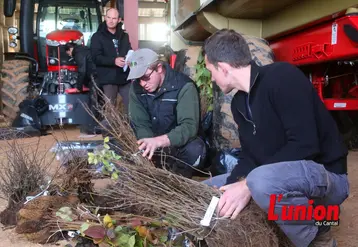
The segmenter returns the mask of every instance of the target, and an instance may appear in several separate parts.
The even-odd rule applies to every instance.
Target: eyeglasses
[[[140,81],[149,81],[152,74],[155,70],[156,69],[152,70],[152,73],[151,71],[148,75],[144,75],[138,79],[142,80]]]

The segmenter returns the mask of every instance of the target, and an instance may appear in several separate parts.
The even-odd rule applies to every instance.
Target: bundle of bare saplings
[[[267,220],[267,216],[252,200],[235,220],[218,217],[215,211],[209,226],[204,226],[200,223],[208,208],[213,196],[220,197],[221,192],[202,183],[176,175],[164,169],[155,168],[150,161],[137,154],[138,148],[135,136],[126,117],[118,112],[116,108],[107,102],[98,110],[105,120],[98,123],[105,129],[106,137],[102,149],[96,153],[89,154],[88,159],[74,158],[68,161],[66,172],[53,175],[51,181],[47,187],[48,196],[41,195],[24,204],[25,199],[18,200],[21,206],[17,212],[16,232],[25,234],[29,239],[39,243],[43,243],[69,237],[84,237],[89,239],[99,246],[127,246],[131,247],[150,246],[207,246],[211,247],[262,246],[291,246],[276,224]],[[98,189],[94,186],[95,180],[91,163],[95,164],[102,163],[104,174],[108,174],[110,184],[104,189]],[[35,190],[39,184],[35,184],[28,192],[39,192]],[[16,186],[25,186],[19,182]]]

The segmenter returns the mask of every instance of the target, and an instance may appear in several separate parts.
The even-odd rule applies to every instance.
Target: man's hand
[[[140,145],[139,148],[139,150],[144,150],[143,154],[141,155],[144,157],[148,156],[149,159],[151,159],[155,152],[157,148],[170,146],[170,141],[167,135],[163,135],[161,136],[160,136],[152,138],[145,138],[138,141],[137,144]]]
[[[125,59],[122,57],[117,57],[115,60],[115,62],[116,66],[120,67],[124,67],[125,63]]]
[[[246,180],[241,181],[221,187],[220,190],[224,192],[219,201],[218,208],[218,213],[220,217],[229,217],[234,220],[238,215],[248,203],[251,197],[251,194],[246,184]]]

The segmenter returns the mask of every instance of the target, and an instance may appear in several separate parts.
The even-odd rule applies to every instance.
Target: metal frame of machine
[[[349,14],[344,16],[340,16],[332,20],[292,34],[269,42],[274,52],[277,61],[285,61],[301,67],[303,71],[307,72],[321,99],[329,110],[358,110],[358,79],[356,73],[358,73],[357,61],[358,55],[358,14]]]

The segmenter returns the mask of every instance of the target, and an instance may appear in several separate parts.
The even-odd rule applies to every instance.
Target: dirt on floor
[[[337,227],[333,227],[334,234],[338,242],[338,246],[350,247],[354,247],[358,246],[358,178],[358,167],[355,165],[358,164],[358,151],[351,151],[348,158],[349,164],[350,196],[344,203],[341,208],[341,216],[340,225]],[[53,131],[52,135],[45,136],[41,137],[39,149],[43,151],[47,151],[56,144],[56,140],[99,140],[103,138],[100,135],[92,138],[81,138],[80,133],[78,129],[67,129],[66,132],[60,131]],[[64,246],[69,242],[62,241],[55,244],[50,244],[42,245],[30,243],[25,239],[14,233],[14,229],[6,229],[0,228],[0,247],[24,247],[47,246]],[[6,159],[5,148],[8,144],[8,141],[0,141],[0,161],[4,161]],[[25,138],[17,141],[25,146],[37,144],[38,138]],[[7,207],[7,203],[5,200],[0,199],[0,212]],[[53,153],[48,152],[47,156],[49,160],[53,159]],[[55,169],[59,166],[58,162],[55,162],[52,168]],[[6,167],[0,167],[0,169],[4,169]],[[7,162],[0,162],[3,164]]]
[[[57,142],[62,141],[80,141],[99,140],[103,139],[101,135],[93,136],[95,137],[88,136],[82,137],[79,129],[75,128],[66,128],[66,130],[54,130],[48,135],[40,137],[27,138],[21,139],[17,139],[16,142],[27,150],[27,148],[31,148],[31,150],[35,150],[42,155],[46,155],[46,160],[44,163],[52,162],[50,169],[50,171],[55,171],[60,165],[59,161],[57,161],[55,157],[55,153],[49,151]],[[13,229],[3,229],[3,226],[0,230],[0,247],[24,247],[47,246],[65,246],[69,242],[61,241],[56,244],[49,244],[43,245],[31,243],[19,235],[15,233]],[[7,147],[13,143],[13,140],[7,140],[3,141],[0,141],[0,169],[6,169],[3,164],[6,164],[7,152]],[[5,200],[0,198],[0,212],[6,208],[7,204]],[[75,244],[71,245],[75,247]]]
[[[340,225],[337,227],[333,227],[334,236],[335,236],[338,242],[338,246],[347,247],[354,247],[358,246],[358,184],[358,166],[357,168],[358,160],[358,151],[353,151],[349,153],[348,160],[348,173],[350,185],[350,194],[347,200],[343,203],[341,208]]]

